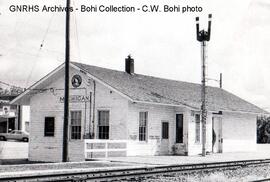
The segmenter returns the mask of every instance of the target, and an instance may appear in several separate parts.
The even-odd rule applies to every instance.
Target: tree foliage
[[[12,86],[13,87],[5,88],[1,88],[0,86],[0,95],[18,95],[22,93],[23,92],[23,88]]]
[[[257,118],[257,143],[270,143],[270,117],[265,116],[261,116]]]

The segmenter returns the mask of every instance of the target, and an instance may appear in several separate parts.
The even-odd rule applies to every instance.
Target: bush
[[[262,116],[261,116],[257,118],[257,143],[270,143],[270,117]]]

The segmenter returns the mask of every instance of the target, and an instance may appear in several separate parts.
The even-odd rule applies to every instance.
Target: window
[[[176,143],[183,143],[183,114],[176,114]]]
[[[169,137],[169,123],[167,122],[162,122],[162,139],[168,139]]]
[[[44,134],[45,137],[53,137],[54,135],[55,122],[55,118],[53,117],[45,117],[45,121]]]
[[[146,112],[140,112],[139,115],[139,141],[146,141],[146,137],[147,121],[148,113]]]
[[[200,133],[201,128],[200,115],[201,114],[196,114],[195,117],[195,141],[196,143],[200,143],[200,139],[201,131]]]
[[[98,111],[98,135],[99,139],[109,139],[109,111]]]
[[[81,139],[81,120],[82,112],[80,111],[71,111],[71,131],[70,129],[71,133],[71,139]]]

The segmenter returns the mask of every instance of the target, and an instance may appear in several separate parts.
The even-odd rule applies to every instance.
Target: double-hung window
[[[139,115],[139,141],[146,141],[147,131],[147,127],[148,113],[146,112],[140,112]]]
[[[109,139],[109,111],[102,110],[104,111],[98,111],[98,135],[99,139]]]
[[[80,111],[71,111],[71,126],[70,124],[71,128],[70,130],[71,132],[71,139],[81,139],[81,126],[82,112]]]

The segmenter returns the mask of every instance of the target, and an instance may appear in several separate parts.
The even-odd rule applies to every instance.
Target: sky
[[[83,5],[124,5],[140,7],[144,5],[171,5],[179,5],[183,7],[190,6],[199,6],[203,7],[203,12],[147,13],[140,12],[130,13],[84,13],[77,11],[71,14],[71,55],[72,60],[92,65],[119,70],[124,70],[124,60],[130,53],[135,60],[135,72],[141,74],[196,83],[200,83],[201,77],[201,57],[200,43],[196,40],[195,17],[200,16],[200,26],[207,28],[207,16],[209,12],[213,14],[211,39],[208,43],[207,54],[207,77],[213,79],[219,79],[219,73],[223,73],[223,88],[228,91],[270,112],[270,86],[269,82],[270,74],[270,0],[240,0],[236,1],[230,0],[206,0],[202,1],[196,0],[141,0],[137,1],[127,0],[75,0],[71,4],[76,7]],[[56,67],[64,62],[65,40],[65,13],[41,12],[9,12],[9,6],[14,5],[65,6],[65,0],[0,0],[0,80],[23,87],[28,87],[48,73]],[[216,81],[210,81],[206,84],[213,86],[220,86]]]

